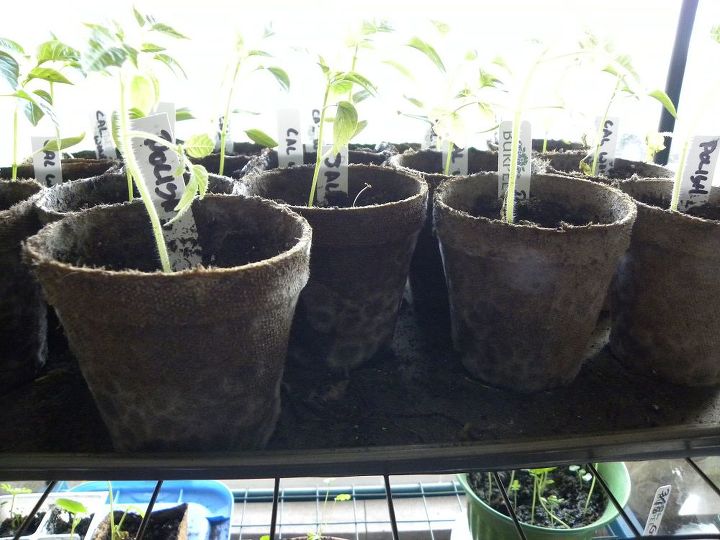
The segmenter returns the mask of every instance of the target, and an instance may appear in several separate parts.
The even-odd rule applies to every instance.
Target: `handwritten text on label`
[[[655,536],[659,531],[663,515],[669,500],[669,498],[671,491],[671,485],[664,486],[661,486],[656,492],[653,500],[648,518],[644,529],[643,536]]]
[[[95,147],[95,154],[98,159],[117,159],[117,153],[112,138],[110,130],[110,124],[109,117],[101,110],[96,110],[93,116],[94,135],[93,139]]]
[[[688,148],[686,162],[682,174],[678,211],[687,212],[693,207],[703,205],[708,202],[714,173],[720,152],[718,148],[719,137],[705,136],[693,137]]]
[[[303,164],[303,146],[300,134],[300,112],[296,109],[280,109],[278,112],[278,132],[279,136],[277,153],[278,157],[278,164],[279,168],[285,168]]]
[[[50,137],[42,137],[32,136],[31,141],[33,156],[33,164],[36,179],[48,187],[53,185],[62,183],[63,180],[60,153],[48,150],[44,151],[42,149],[54,138]]]
[[[602,133],[598,155],[598,161],[597,174],[607,176],[614,166],[615,156],[617,146],[619,129],[619,118],[615,117],[607,117],[602,127]],[[603,120],[598,119],[598,124]]]
[[[335,193],[341,193],[348,194],[348,147],[344,146],[338,154],[330,154],[322,160],[318,179],[316,199],[319,205],[324,205],[328,203],[328,199]],[[323,152],[326,156],[332,149],[332,145],[323,145]]]

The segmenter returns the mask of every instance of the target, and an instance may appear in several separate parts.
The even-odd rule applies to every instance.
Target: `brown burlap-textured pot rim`
[[[540,178],[567,183],[579,183],[590,186],[599,191],[606,190],[613,192],[624,205],[626,211],[622,213],[622,217],[609,223],[593,223],[579,226],[567,224],[560,228],[541,227],[537,225],[531,225],[515,223],[508,223],[498,218],[489,218],[482,216],[474,216],[467,212],[453,207],[443,201],[444,194],[456,184],[462,182],[469,182],[490,179],[497,181],[497,173],[481,173],[465,176],[452,177],[436,190],[434,198],[434,205],[437,210],[457,219],[469,220],[476,223],[506,231],[517,231],[519,235],[526,231],[541,235],[550,235],[554,236],[574,231],[592,231],[616,229],[621,229],[634,222],[637,211],[635,202],[631,197],[615,187],[590,181],[585,179],[547,173],[533,176],[533,180]]]
[[[338,215],[349,215],[368,212],[369,211],[401,208],[413,202],[426,196],[428,189],[427,183],[418,173],[411,170],[406,171],[395,168],[369,164],[351,164],[347,166],[350,171],[365,170],[374,171],[381,171],[381,174],[392,174],[403,175],[417,181],[420,187],[417,193],[405,198],[379,204],[375,204],[353,207],[326,207],[282,204],[293,210],[301,209],[303,213],[323,215],[328,215],[332,213]],[[312,172],[314,165],[304,165],[286,169],[273,169],[259,173],[255,178],[266,177],[272,175],[279,176],[284,174],[288,171],[308,170]]]
[[[29,199],[35,199],[35,202],[45,191],[47,189],[34,178],[19,178],[13,181],[5,178],[0,178],[0,184],[5,185],[12,186],[13,184],[37,187],[36,191],[25,198],[16,202],[16,203],[7,208],[0,209],[0,220],[5,218],[10,215],[10,213],[17,205],[21,204]]]
[[[646,203],[634,197],[629,193],[623,192],[632,198],[635,203],[643,209],[656,215],[662,214],[676,221],[680,227],[683,224],[698,224],[703,223],[720,227],[720,220],[715,220],[698,216],[694,216],[683,212],[671,210],[668,208],[663,208],[652,204]],[[633,185],[645,186],[643,185],[667,187],[672,192],[674,180],[666,178],[638,178],[640,177],[626,180],[620,184],[629,188]]]
[[[143,278],[151,275],[154,279],[177,280],[185,277],[209,275],[220,276],[224,274],[249,273],[261,271],[280,262],[297,257],[304,251],[308,249],[312,238],[312,230],[307,220],[288,207],[260,197],[223,194],[207,194],[204,199],[227,198],[250,199],[259,201],[279,212],[286,214],[292,219],[299,222],[302,227],[302,234],[294,239],[295,243],[291,248],[271,257],[239,266],[227,267],[199,267],[168,273],[163,272],[159,269],[152,272],[145,272],[133,269],[111,270],[101,267],[76,266],[45,255],[43,247],[46,238],[54,234],[56,229],[73,220],[91,219],[94,214],[102,212],[109,208],[140,206],[144,203],[138,199],[120,204],[106,205],[99,205],[85,211],[72,214],[65,218],[47,225],[38,233],[23,243],[24,256],[31,266],[46,266],[88,276],[106,276],[136,277]]]

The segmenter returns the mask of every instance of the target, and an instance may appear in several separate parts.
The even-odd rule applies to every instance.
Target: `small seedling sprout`
[[[66,498],[60,498],[55,501],[55,506],[65,511],[70,515],[71,525],[70,538],[72,540],[77,526],[82,519],[82,517],[88,514],[88,510],[81,502]]]
[[[33,493],[31,489],[22,487],[16,487],[8,483],[1,483],[0,487],[4,492],[11,496],[11,500],[9,512],[13,529],[17,529],[22,523],[23,516],[20,512],[15,512],[15,500],[17,495]]]

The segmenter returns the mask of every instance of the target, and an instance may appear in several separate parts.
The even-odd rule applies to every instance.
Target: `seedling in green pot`
[[[281,68],[274,65],[266,66],[262,59],[271,58],[271,54],[261,49],[248,48],[243,37],[238,34],[236,41],[234,55],[227,71],[231,74],[227,83],[227,92],[223,120],[220,133],[220,151],[219,174],[223,176],[224,170],[226,147],[226,140],[228,133],[228,118],[230,118],[233,97],[241,72],[268,71],[284,89],[288,90],[290,86],[289,75]],[[245,131],[249,138],[259,145],[272,148],[278,145],[269,135],[257,129],[250,129]],[[263,35],[263,40],[273,35],[272,31],[268,27]]]
[[[159,182],[183,175],[188,179],[184,192],[174,209],[178,213],[173,220],[178,219],[190,206],[195,195],[199,193],[201,198],[206,194],[208,183],[208,174],[203,166],[191,164],[187,156],[202,157],[209,154],[213,148],[213,142],[207,134],[191,136],[184,144],[174,144],[169,134],[160,135],[153,133],[131,130],[130,119],[144,117],[154,109],[159,97],[159,82],[152,72],[144,68],[139,59],[144,56],[175,69],[182,70],[177,62],[165,52],[157,52],[165,49],[151,43],[143,43],[139,49],[125,42],[125,34],[119,24],[114,22],[114,30],[98,24],[88,24],[92,31],[88,54],[83,56],[85,70],[116,76],[119,86],[119,108],[113,129],[117,144],[125,159],[125,166],[129,181],[128,190],[132,199],[132,182],[134,182],[149,215],[162,269],[165,273],[172,270],[160,220],[148,187],[158,182],[145,177],[130,145],[133,139],[140,139],[158,155],[155,176]],[[169,26],[158,22],[151,16],[144,16],[134,9],[135,18],[140,26],[147,26],[150,32],[158,32],[176,38],[184,36]],[[180,166],[180,170],[170,171],[164,154],[167,150],[177,155]]]

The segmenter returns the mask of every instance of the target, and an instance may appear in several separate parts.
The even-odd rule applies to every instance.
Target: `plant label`
[[[686,160],[682,175],[678,205],[678,212],[688,212],[692,207],[704,205],[708,202],[714,173],[720,152],[718,145],[720,137],[706,136],[697,136],[692,138],[688,147]]]
[[[468,175],[468,152],[466,148],[460,148],[453,145],[453,149],[450,158],[450,162],[449,175]],[[447,146],[443,145],[442,157],[443,171],[447,162],[448,155],[447,152]]]
[[[298,109],[280,109],[277,116],[278,122],[278,146],[277,151],[279,168],[286,168],[297,165],[303,165],[303,146],[300,127],[300,115]]]
[[[220,152],[220,147],[224,120],[224,116],[220,116],[218,119],[218,124],[214,152]],[[225,149],[225,154],[232,154],[234,149],[233,142],[231,134],[231,125],[229,121],[228,122],[226,134]]]
[[[421,144],[421,149],[437,149],[437,136],[431,125],[425,134],[424,138]]]
[[[304,150],[308,153],[317,151],[318,142],[319,128],[321,113],[320,109],[313,109],[311,113],[311,122],[310,126],[307,131],[308,139],[312,143],[304,143]]]
[[[103,111],[98,109],[92,114],[93,131],[94,135],[93,140],[95,147],[95,152],[97,159],[117,159],[118,155],[112,138],[111,129],[111,121],[110,116],[106,115]]]
[[[170,102],[158,102],[152,114],[158,114],[163,113],[167,114],[168,119],[170,127],[170,132],[173,137],[173,143],[175,143],[176,123],[176,108],[174,103]]]
[[[323,157],[318,177],[316,195],[318,205],[323,206],[327,204],[330,195],[337,193],[341,193],[348,194],[348,147],[344,146],[337,154],[331,154],[332,144],[323,146]]]
[[[615,154],[617,146],[619,129],[619,118],[615,117],[607,117],[601,127],[602,131],[600,137],[597,164],[597,174],[607,176],[614,166]],[[597,123],[603,122],[601,118],[598,118]]]
[[[643,534],[643,536],[655,536],[659,531],[664,512],[668,503],[671,490],[671,485],[666,485],[658,488],[655,494],[646,523]]]
[[[168,253],[173,271],[177,271],[194,267],[201,263],[201,256],[196,225],[191,208],[180,219],[168,225],[167,222],[177,215],[175,209],[185,191],[185,183],[177,155],[167,147],[153,140],[138,137],[132,139],[131,146],[134,156],[138,163],[142,180],[149,192],[163,226],[163,235],[168,249]],[[132,129],[151,133],[170,142],[173,138],[167,113],[160,113],[132,121]]]
[[[60,152],[47,150],[45,151],[41,150],[51,141],[55,139],[54,137],[44,137],[32,136],[31,141],[33,156],[33,162],[35,178],[48,187],[62,183],[62,172]]]
[[[532,146],[530,122],[522,121],[520,125],[519,132],[516,187],[516,201],[526,200],[530,194],[531,172],[531,150]],[[504,198],[509,182],[512,146],[512,122],[505,121],[500,124],[498,134],[498,198]]]

